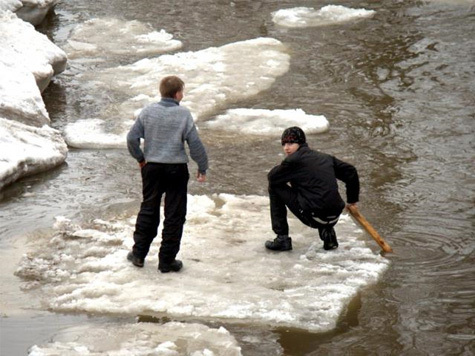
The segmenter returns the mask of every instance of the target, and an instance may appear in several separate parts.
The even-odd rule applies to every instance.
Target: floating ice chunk
[[[179,49],[182,45],[181,41],[173,39],[173,35],[168,33],[164,30],[156,31],[148,24],[137,21],[127,21],[111,18],[95,18],[85,22],[74,29],[65,49],[71,59],[75,59],[79,60],[85,57],[90,57],[98,59],[105,58],[112,54],[116,56],[119,55],[149,55],[159,54]]]
[[[0,189],[4,186],[24,176],[50,169],[60,164],[65,161],[67,154],[67,147],[59,131],[53,129],[45,125],[41,128],[38,128],[13,121],[0,118]]]
[[[288,110],[275,110],[253,109],[231,109],[221,115],[217,116],[214,120],[206,122],[206,126],[216,129],[239,132],[247,134],[266,135],[280,135],[285,128],[292,126],[299,126],[308,134],[320,133],[326,131],[330,125],[324,116],[308,115],[302,109]]]
[[[76,147],[101,148],[111,148],[123,146],[125,144],[126,132],[121,135],[117,135],[112,133],[107,132],[107,122],[100,119],[90,119],[88,120],[79,120],[72,124],[67,125],[63,131],[65,140],[71,145]],[[132,122],[128,124],[131,126]]]
[[[271,86],[277,77],[288,71],[290,58],[281,42],[270,38],[258,38],[251,40],[238,42],[219,47],[215,47],[195,52],[184,52],[171,55],[163,55],[157,58],[141,60],[131,65],[94,72],[86,73],[79,79],[99,87],[95,89],[106,91],[111,90],[130,99],[105,109],[100,118],[104,121],[97,127],[98,122],[94,120],[88,128],[85,122],[68,124],[65,130],[67,142],[70,146],[84,148],[110,147],[114,140],[109,136],[102,136],[106,132],[116,136],[117,146],[125,146],[126,134],[131,125],[131,120],[143,106],[160,99],[157,86],[163,76],[177,74],[185,81],[185,97],[182,103],[191,110],[196,120],[213,113],[232,103],[255,95]],[[122,118],[112,117],[110,113],[122,113]]]
[[[358,19],[371,17],[375,14],[375,10],[357,9],[348,8],[340,5],[327,5],[318,10],[306,7],[299,7],[287,9],[282,9],[272,13],[272,20],[278,25],[291,28],[298,28],[320,26],[335,24],[354,20]]]
[[[185,267],[179,274],[161,274],[157,272],[159,240],[154,242],[143,269],[136,268],[125,259],[133,243],[134,219],[118,220],[110,224],[98,223],[78,233],[75,226],[62,220],[59,231],[48,241],[37,246],[22,260],[16,274],[25,280],[24,288],[40,288],[48,307],[56,311],[73,312],[163,315],[173,318],[194,319],[261,324],[306,329],[313,331],[327,331],[334,328],[341,313],[359,290],[377,281],[388,265],[388,261],[367,247],[360,230],[347,215],[343,215],[336,227],[340,245],[339,250],[325,251],[316,231],[289,217],[294,250],[281,254],[264,249],[264,241],[273,237],[270,226],[268,198],[259,196],[239,196],[222,194],[211,196],[189,196],[187,221],[179,258],[183,259]],[[90,253],[93,248],[101,253]],[[111,235],[111,239],[103,238],[107,234]]]
[[[113,356],[127,355],[144,356],[178,356],[182,355],[205,356],[241,356],[241,350],[235,338],[224,328],[214,329],[201,324],[193,323],[188,324],[176,322],[169,322],[165,324],[144,323],[119,325],[111,324],[98,326],[92,325],[75,327],[64,330],[49,343],[42,345],[35,345],[30,348],[28,356],[49,356],[58,355],[81,356],[85,355],[94,356],[108,355]]]

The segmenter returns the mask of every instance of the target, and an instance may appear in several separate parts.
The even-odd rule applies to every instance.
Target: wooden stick
[[[347,205],[347,209],[350,213],[353,218],[363,227],[380,246],[384,252],[393,252],[392,248],[388,245],[378,233],[372,226],[359,211],[356,205]]]

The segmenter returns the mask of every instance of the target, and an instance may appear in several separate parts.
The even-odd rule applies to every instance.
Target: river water
[[[396,252],[387,256],[393,263],[377,285],[363,291],[350,305],[335,331],[321,335],[287,330],[260,330],[275,335],[287,355],[472,355],[475,349],[474,187],[475,51],[475,3],[471,1],[338,1],[343,6],[376,10],[374,18],[345,24],[294,29],[279,27],[272,22],[270,13],[279,9],[301,6],[320,8],[326,1],[189,1],[159,2],[143,0],[132,1],[72,1],[64,0],[39,29],[61,47],[75,25],[93,17],[110,17],[147,22],[157,29],[164,28],[182,42],[187,52],[258,37],[274,37],[287,46],[291,55],[290,69],[270,89],[234,106],[264,109],[300,108],[309,113],[324,115],[330,120],[330,131],[312,137],[312,146],[356,165],[360,174],[362,190],[360,209]],[[134,211],[139,206],[140,187],[137,169],[125,150],[71,150],[66,164],[53,171],[27,178],[2,191],[0,226],[3,270],[2,285],[10,285],[1,292],[16,312],[2,318],[1,355],[22,355],[33,344],[43,342],[48,336],[64,327],[82,322],[86,316],[62,315],[41,311],[38,301],[18,290],[19,283],[13,273],[27,239],[51,227],[53,217],[58,215],[87,220],[95,216],[114,216],[125,210]],[[275,163],[279,146],[275,138],[264,138],[258,142],[234,135],[203,129],[200,134],[210,153],[211,168],[207,185],[190,182],[190,194],[212,194],[217,192],[266,195],[265,169]],[[61,129],[68,123],[87,115],[99,105],[93,98],[101,93],[92,93],[86,98],[78,93],[73,68],[56,78],[43,95],[54,127]],[[108,58],[112,64],[133,63],[134,53]],[[252,328],[229,326],[238,339],[254,332]],[[262,355],[268,350],[244,347],[243,354]],[[104,318],[90,316],[95,323],[105,323]]]

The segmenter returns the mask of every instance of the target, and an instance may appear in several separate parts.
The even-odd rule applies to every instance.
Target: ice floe
[[[321,115],[312,115],[306,114],[302,109],[286,110],[278,110],[250,109],[240,108],[227,110],[224,114],[218,116],[214,119],[206,122],[206,125],[211,128],[216,129],[239,132],[252,135],[269,135],[280,136],[283,130],[291,126],[299,126],[308,134],[320,133],[328,130],[329,124],[327,119]]]
[[[328,5],[317,10],[313,8],[305,7],[299,7],[286,9],[282,9],[272,13],[272,19],[274,23],[284,27],[295,28],[299,28],[330,25],[341,23],[358,19],[371,17],[375,14],[375,10],[359,9],[354,9],[339,5]]]
[[[98,60],[106,61],[112,55],[116,57],[121,55],[134,56],[140,55],[144,57],[168,52],[182,48],[182,42],[173,38],[173,36],[164,30],[157,31],[153,29],[151,25],[136,20],[130,21],[126,21],[113,18],[93,18],[77,26],[73,31],[67,43],[65,49],[70,59],[80,60],[94,58]]]
[[[146,323],[117,325],[113,324],[97,326],[88,325],[65,329],[51,341],[42,345],[35,345],[29,349],[28,356],[55,356],[59,355],[78,356],[88,355],[93,356],[101,356],[105,355],[112,356],[128,355],[141,356],[178,356],[182,355],[199,356],[237,356],[242,355],[241,350],[234,337],[223,327],[217,329],[194,323],[187,324],[176,322],[170,322],[163,324]]]
[[[131,247],[135,217],[107,221],[97,220],[85,228],[63,218],[55,224],[56,232],[47,238],[37,240],[22,260],[16,274],[22,278],[24,289],[39,289],[48,308],[60,312],[84,312],[89,313],[164,316],[177,320],[196,319],[299,328],[321,332],[335,328],[338,319],[351,299],[363,288],[376,282],[388,266],[388,260],[369,249],[361,230],[344,214],[336,227],[341,247],[333,251],[324,251],[316,231],[304,226],[293,218],[289,219],[294,250],[282,254],[265,250],[263,241],[274,237],[271,231],[267,197],[220,194],[211,196],[189,196],[188,217],[179,257],[184,261],[185,268],[178,274],[161,274],[157,272],[159,240],[154,242],[143,269],[136,268],[125,259]]]
[[[125,138],[132,120],[145,105],[160,99],[158,84],[163,76],[174,74],[179,75],[185,82],[185,97],[182,104],[191,110],[196,120],[216,112],[230,104],[253,96],[271,87],[277,78],[288,71],[290,58],[285,47],[280,41],[270,38],[258,38],[192,52],[182,52],[139,61],[133,64],[84,74],[79,80],[96,86],[101,90],[119,93],[129,99],[118,102],[107,108],[96,118],[81,118],[81,120],[96,120],[89,125],[83,121],[67,125],[64,131],[66,141],[70,146],[82,148],[95,147],[110,147],[111,143],[102,145],[101,138],[105,134],[117,136],[117,146],[125,147]],[[84,139],[86,132],[88,139]]]

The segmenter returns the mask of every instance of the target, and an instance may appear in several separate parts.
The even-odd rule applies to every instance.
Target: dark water
[[[475,342],[474,172],[475,66],[475,3],[470,1],[340,1],[340,5],[377,10],[374,18],[342,25],[299,29],[282,29],[272,23],[270,13],[282,8],[305,6],[318,8],[328,3],[321,1],[181,1],[167,2],[145,1],[63,1],[40,29],[61,46],[74,25],[90,18],[107,16],[130,20],[136,19],[166,30],[184,43],[184,50],[195,50],[263,36],[276,38],[287,45],[292,56],[290,70],[269,90],[244,102],[236,103],[236,107],[279,109],[301,108],[309,114],[323,114],[330,120],[330,132],[309,137],[312,146],[355,164],[359,169],[362,187],[360,209],[393,248],[392,265],[378,284],[361,292],[342,317],[337,330],[326,334],[311,334],[287,330],[256,330],[250,327],[229,327],[239,340],[250,334],[262,335],[263,343],[260,349],[242,342],[244,355],[273,354],[265,340],[278,339],[286,355],[473,355]],[[112,216],[137,207],[140,188],[135,165],[124,150],[72,150],[67,164],[49,173],[28,178],[6,189],[0,207],[0,247],[16,256],[21,249],[22,237],[37,228],[50,228],[53,217],[60,214],[87,220],[96,214]],[[279,158],[280,147],[275,139],[251,140],[230,134],[212,132],[202,129],[201,135],[210,152],[211,163],[210,182],[203,186],[191,183],[191,194],[224,193],[266,195],[265,173]],[[2,317],[1,352],[6,355],[25,354],[29,346],[47,341],[56,328],[81,322],[82,316],[60,316],[46,313],[34,306],[25,315]],[[43,95],[55,127],[62,128],[66,123],[87,115],[94,103],[84,102],[74,80],[74,67],[55,80]],[[2,294],[28,302],[28,298],[12,288],[2,288]],[[7,265],[4,280],[15,284],[15,278],[8,273],[15,268]],[[134,58],[110,58],[111,63],[130,63]]]

